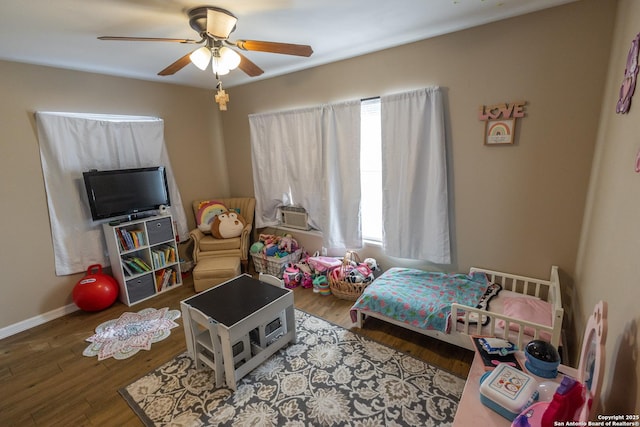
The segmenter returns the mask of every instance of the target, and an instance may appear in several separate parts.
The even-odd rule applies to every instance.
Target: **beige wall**
[[[596,150],[591,177],[591,182],[576,271],[576,317],[581,320],[577,330],[583,330],[585,316],[589,315],[597,301],[603,300],[608,302],[608,333],[606,349],[606,366],[603,393],[604,410],[610,414],[640,414],[640,395],[639,391],[640,375],[640,335],[639,330],[640,312],[640,174],[634,171],[635,160],[640,148],[640,90],[637,86],[629,114],[615,114],[615,108],[631,42],[640,31],[640,2],[633,0],[623,0],[619,3],[608,74]]]
[[[0,121],[1,125],[0,196],[2,203],[2,220],[0,224],[0,233],[4,241],[0,263],[3,279],[0,285],[0,329],[72,304],[71,293],[73,287],[82,275],[56,277],[46,199],[33,112],[38,111],[62,111],[160,116],[165,122],[165,140],[184,205],[188,208],[193,199],[209,195],[225,195],[228,191],[226,167],[220,136],[219,115],[211,100],[211,93],[203,90],[29,65],[0,61]],[[192,217],[188,211],[187,215],[193,226]]]
[[[250,155],[250,139],[247,114],[369,97],[432,85],[444,86],[449,110],[449,148],[453,220],[453,270],[465,270],[474,265],[548,278],[551,265],[556,263],[566,273],[568,285],[574,273],[576,256],[610,47],[616,3],[587,0],[319,67],[313,69],[229,89],[231,99],[230,108],[223,116],[223,121],[231,194],[253,194]],[[484,122],[477,119],[478,106],[526,99],[527,117],[518,121],[516,146],[483,147]]]

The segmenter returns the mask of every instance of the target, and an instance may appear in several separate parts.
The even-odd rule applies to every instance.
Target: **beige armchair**
[[[248,256],[250,243],[250,239],[254,216],[255,206],[255,198],[249,197],[243,197],[239,198],[212,198],[206,200],[216,200],[222,203],[230,210],[238,209],[240,213],[246,220],[246,224],[240,236],[239,237],[224,239],[217,239],[209,234],[205,234],[197,228],[196,228],[189,233],[194,243],[193,254],[193,260],[197,264],[200,259],[209,257],[238,256],[241,262],[243,271],[248,272]],[[194,215],[197,215],[198,207],[203,200],[196,200],[192,204]]]

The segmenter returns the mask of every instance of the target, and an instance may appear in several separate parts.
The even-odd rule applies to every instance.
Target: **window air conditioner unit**
[[[286,227],[300,229],[304,230],[308,230],[309,228],[307,224],[308,220],[308,215],[305,209],[301,207],[291,206],[281,206],[282,218],[282,225]]]

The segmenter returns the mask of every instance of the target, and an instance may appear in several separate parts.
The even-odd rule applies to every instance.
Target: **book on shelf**
[[[128,230],[128,232],[131,236],[133,240],[135,249],[145,245],[144,236],[144,234],[142,230],[134,229],[136,230]]]
[[[135,274],[129,266],[127,262],[123,259],[121,263],[126,276],[132,276]]]
[[[122,251],[127,251],[128,249],[128,245],[125,239],[123,234],[122,229],[116,229],[115,231],[116,237],[117,235],[118,242]]]
[[[166,263],[164,258],[164,254],[162,251],[158,250],[152,250],[151,253],[152,257],[152,261],[155,268],[159,268],[163,267]]]
[[[471,337],[477,352],[481,358],[484,365],[484,369],[488,371],[494,369],[500,363],[506,363],[511,366],[523,371],[521,364],[517,359],[514,353],[510,353],[505,355],[497,354],[489,354],[481,342],[482,338],[486,338],[488,337],[476,336]]]
[[[168,246],[163,246],[158,248],[151,251],[152,255],[152,260],[155,268],[161,268],[166,265],[171,264],[176,262],[176,251],[174,247]]]
[[[172,275],[173,277],[173,270],[169,268],[161,270],[156,272],[156,288],[158,292],[164,290],[170,286]]]
[[[144,232],[141,230],[128,230],[124,228],[117,228],[116,233],[120,246],[123,251],[127,251],[135,249],[145,245],[144,236]]]
[[[138,257],[134,257],[131,259],[145,271],[150,271],[151,269],[151,267],[142,259]]]
[[[145,261],[138,257],[133,256],[133,257],[122,258],[123,261],[127,263],[127,265],[137,273],[143,273],[151,271],[151,269]]]
[[[142,267],[135,262],[132,258],[125,258],[127,259],[123,259],[123,264],[125,263],[136,273],[144,273],[145,271]]]
[[[173,275],[173,270],[170,269],[166,269],[163,277],[163,281],[162,288],[163,290],[167,288],[167,287],[171,285],[171,279]]]
[[[135,244],[131,235],[126,229],[120,229],[127,244],[128,251],[129,250],[135,249]]]
[[[162,280],[164,273],[165,270],[164,269],[162,270],[157,270],[155,273],[156,292],[160,292],[162,289]]]

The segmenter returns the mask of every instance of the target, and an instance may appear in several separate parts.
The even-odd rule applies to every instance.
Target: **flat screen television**
[[[161,205],[170,206],[170,199],[165,168],[161,166],[153,167],[99,171],[94,170],[83,173],[84,181],[93,221],[141,214],[158,209]]]

